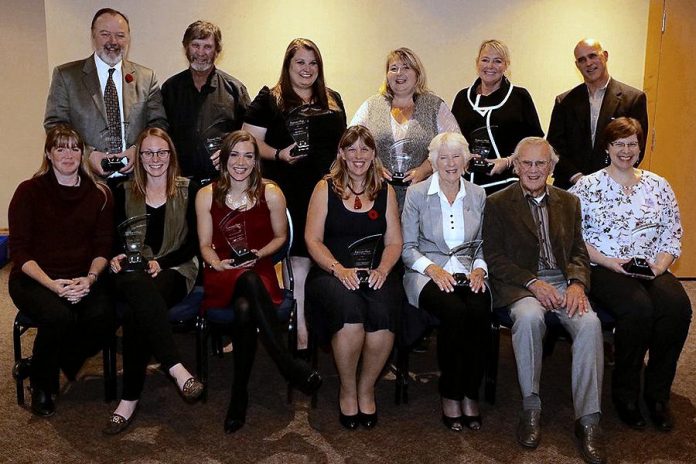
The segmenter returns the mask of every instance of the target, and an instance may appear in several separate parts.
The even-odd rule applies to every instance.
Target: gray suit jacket
[[[107,141],[102,134],[107,130],[107,118],[103,96],[93,55],[87,58],[58,66],[54,70],[46,106],[44,125],[46,130],[60,123],[70,124],[80,133],[89,148],[106,151]],[[128,61],[122,60],[123,90],[122,103],[123,119],[126,123],[125,134],[126,147],[133,145],[141,131],[147,127],[158,127],[166,130],[168,126],[159,87],[155,73],[150,69]],[[125,76],[132,75],[132,80]]]
[[[537,229],[527,200],[524,195],[519,182],[518,182],[488,197],[483,226],[483,247],[493,292],[493,303],[495,307],[506,306],[522,298],[534,295],[524,285],[537,276],[539,256],[539,245]],[[578,280],[589,290],[590,278],[589,259],[581,231],[581,212],[579,199],[572,194],[548,185],[548,199],[549,237],[556,262],[566,279]]]
[[[427,194],[434,177],[409,187],[406,193],[404,208],[402,214],[402,230],[404,242],[402,257],[405,268],[404,285],[408,300],[411,305],[418,307],[419,296],[423,287],[432,279],[412,269],[413,264],[420,258],[424,256],[443,268],[450,258],[450,250],[444,239],[442,227],[442,214],[439,195],[435,194]],[[485,191],[480,187],[465,180],[464,187],[466,194],[462,203],[464,214],[465,241],[480,240],[482,235],[481,229],[483,213],[486,200]],[[483,250],[480,248],[475,258],[483,259]]]

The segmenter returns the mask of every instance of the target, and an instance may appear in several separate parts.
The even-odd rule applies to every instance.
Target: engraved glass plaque
[[[352,267],[357,269],[357,273],[361,286],[367,285],[369,278],[369,270],[373,269],[378,265],[377,260],[377,254],[379,247],[383,240],[383,234],[374,234],[357,240],[349,245],[348,249],[352,263]]]
[[[248,244],[247,234],[245,221],[246,215],[238,210],[234,210],[230,212],[220,221],[219,226],[222,233],[230,248],[231,252],[230,258],[234,266],[238,266],[246,262],[256,259],[258,257],[251,250]]]
[[[147,260],[143,257],[142,252],[143,251],[147,228],[147,222],[149,215],[145,215],[135,216],[124,221],[117,228],[119,234],[122,240],[124,246],[126,257],[121,264],[122,271],[126,272],[143,271],[147,269]]]
[[[468,167],[468,171],[474,173],[489,173],[493,168],[493,164],[486,160],[496,157],[489,135],[488,128],[484,126],[471,132],[469,138],[471,142],[469,145],[469,151],[473,156]]]
[[[652,223],[640,226],[631,231],[631,250],[632,258],[626,263],[622,265],[624,270],[633,277],[641,279],[651,279],[656,276],[650,267],[648,262],[643,252],[651,248],[651,245],[655,240],[659,232],[660,225]]]

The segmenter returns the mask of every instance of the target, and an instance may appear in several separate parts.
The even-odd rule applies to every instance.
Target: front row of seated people
[[[546,184],[558,158],[549,143],[539,137],[524,138],[516,147],[513,164],[520,181],[487,199],[480,188],[462,179],[470,157],[465,139],[457,133],[442,133],[429,146],[434,175],[408,188],[400,222],[394,189],[382,180],[380,160],[375,157],[375,140],[364,126],[351,126],[344,132],[332,170],[318,183],[310,200],[305,238],[315,265],[307,279],[309,314],[325,321],[340,378],[339,419],[346,428],[373,427],[378,419],[373,389],[393,344],[403,292],[398,280],[402,272],[407,301],[441,318],[438,356],[443,423],[451,430],[478,429],[483,425],[477,402],[491,307],[509,307],[522,401],[517,438],[524,447],[536,447],[540,439],[541,399],[539,389],[545,314],[552,310],[574,339],[572,377],[576,427],[583,457],[587,462],[604,462],[599,429],[603,350],[600,322],[588,302],[588,293],[616,318],[616,372],[611,391],[620,418],[634,429],[646,426],[638,405],[643,357],[649,351],[644,394],[651,420],[662,431],[674,426],[668,406],[670,390],[691,319],[691,306],[684,289],[667,269],[680,254],[681,225],[673,192],[664,178],[634,167],[643,147],[640,123],[630,118],[617,118],[605,129],[609,167],[583,179],[570,194]],[[139,138],[135,175],[115,191],[116,215],[111,192],[95,180],[82,160],[84,146],[79,135],[67,126],[49,130],[42,167],[33,178],[20,184],[9,207],[11,257],[15,263],[8,288],[15,304],[39,326],[30,371],[33,412],[43,416],[54,414],[60,368],[72,380],[86,357],[96,352],[113,328],[113,301],[101,275],[111,259],[113,293],[128,303],[124,315],[124,395],[106,430],[117,434],[131,423],[143,385],[145,365],[151,354],[167,369],[185,399],[196,399],[204,388],[181,364],[166,321],[166,309],[182,299],[193,285],[196,265],[196,232],[204,265],[204,309],[233,307],[237,313],[233,333],[235,368],[232,395],[224,427],[230,433],[244,426],[248,395],[247,386],[258,334],[287,381],[309,393],[316,391],[322,379],[303,362],[293,360],[279,339],[276,306],[283,298],[270,258],[288,239],[284,197],[278,186],[261,178],[258,145],[252,135],[240,130],[229,135],[222,146],[220,179],[197,193],[194,214],[191,201],[196,185],[177,176],[176,154],[166,132],[149,128]],[[112,247],[114,221],[149,213],[146,241],[147,273],[120,273],[123,255]],[[238,266],[233,262],[218,223],[234,209],[244,216],[255,259]],[[376,260],[363,286],[346,247],[355,240],[370,234],[382,234]],[[630,276],[622,265],[635,255],[646,257],[655,278],[643,280]],[[468,259],[452,256],[452,250],[463,243],[482,239],[484,245]],[[457,286],[456,274],[467,274],[468,286]]]

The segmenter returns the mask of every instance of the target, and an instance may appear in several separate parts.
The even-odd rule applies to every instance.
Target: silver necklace
[[[248,202],[248,198],[246,193],[243,193],[239,199],[235,199],[232,193],[227,193],[225,197],[225,202],[230,209],[234,210],[238,210],[245,209]]]

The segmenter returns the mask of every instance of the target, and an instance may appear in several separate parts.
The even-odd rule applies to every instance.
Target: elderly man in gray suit
[[[483,222],[484,256],[488,264],[494,307],[508,306],[513,321],[512,338],[523,404],[517,431],[517,440],[523,447],[536,448],[541,438],[540,419],[541,414],[540,381],[542,362],[542,341],[545,331],[545,313],[553,310],[572,338],[572,389],[575,413],[575,433],[579,440],[581,454],[585,461],[595,464],[606,462],[599,428],[601,391],[603,375],[603,348],[601,326],[585,295],[589,285],[589,259],[581,232],[580,204],[578,198],[560,189],[546,184],[558,158],[547,140],[536,137],[528,137],[519,142],[515,151],[513,164],[520,181],[488,197]]]
[[[130,30],[127,17],[118,11],[105,7],[94,15],[91,26],[92,40],[95,53],[90,57],[58,66],[54,70],[46,106],[44,125],[46,130],[60,123],[70,124],[82,135],[89,150],[89,160],[93,171],[102,176],[108,175],[111,170],[118,170],[122,173],[131,172],[135,153],[135,141],[143,128],[155,126],[167,130],[167,123],[157,78],[152,70],[126,60],[130,38]],[[121,161],[123,165],[107,170],[102,169],[102,160],[109,158]]]

